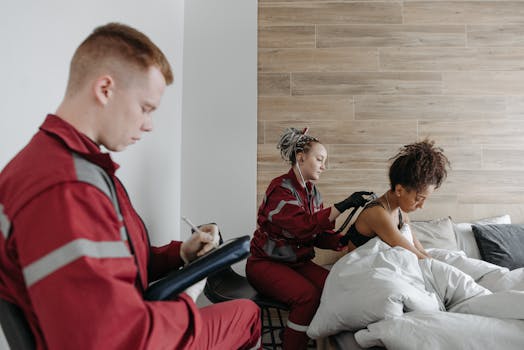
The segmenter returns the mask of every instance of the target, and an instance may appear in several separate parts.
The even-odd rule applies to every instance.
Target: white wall
[[[185,3],[184,53],[184,74],[182,134],[182,183],[181,214],[187,216],[195,223],[218,222],[226,239],[254,232],[256,220],[257,94],[257,0],[192,0]],[[182,226],[182,238],[189,236],[189,228]]]

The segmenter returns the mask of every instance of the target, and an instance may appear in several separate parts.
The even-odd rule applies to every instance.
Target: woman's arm
[[[426,258],[431,258],[430,254],[425,250],[416,236],[412,231],[412,234],[414,245]]]
[[[424,248],[418,239],[413,231],[411,231],[412,236],[414,245],[422,254],[426,256],[426,258],[431,258],[431,256]],[[404,216],[404,221],[407,225],[408,224],[410,223],[410,219],[406,213]]]
[[[259,225],[261,224],[274,225],[286,231],[288,235],[299,241],[309,241],[321,233],[334,228],[334,222],[329,219],[331,212],[334,208],[324,208],[314,213],[311,213],[305,209],[304,204],[298,201],[294,195],[287,189],[280,187],[276,187],[269,195],[266,193],[267,198],[259,211],[258,220]]]

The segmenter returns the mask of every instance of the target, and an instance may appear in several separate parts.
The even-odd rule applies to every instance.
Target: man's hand
[[[180,252],[181,256],[185,263],[189,262],[204,254],[218,245],[219,238],[218,231],[219,233],[218,226],[214,224],[207,224],[199,227],[199,231],[194,232],[186,241],[182,243]]]

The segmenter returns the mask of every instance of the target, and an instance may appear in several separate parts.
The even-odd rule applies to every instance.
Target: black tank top
[[[357,247],[363,245],[375,236],[370,237],[362,234],[356,229],[356,221],[348,230],[347,234],[342,238],[341,237],[341,242],[345,241],[346,243],[350,241]],[[382,203],[378,201],[374,201],[366,205],[365,209],[375,206],[380,206],[386,209]],[[398,229],[400,230],[403,225],[401,210],[399,210],[399,220]]]

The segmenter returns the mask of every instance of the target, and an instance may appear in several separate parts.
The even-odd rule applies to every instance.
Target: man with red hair
[[[100,147],[119,152],[140,139],[143,133],[152,131],[152,114],[159,105],[166,85],[172,84],[173,76],[170,66],[161,50],[144,34],[126,25],[111,23],[95,29],[77,49],[71,62],[69,80],[65,96],[55,114],[49,114],[31,141],[0,173],[0,297],[20,307],[29,323],[38,349],[253,349],[260,348],[260,316],[258,306],[249,300],[238,300],[198,309],[194,301],[201,290],[191,289],[169,301],[148,302],[143,299],[143,293],[150,282],[194,259],[212,247],[213,236],[218,233],[217,225],[205,225],[185,242],[174,242],[162,247],[150,247],[146,228],[133,207],[125,189],[114,173],[119,166]]]

